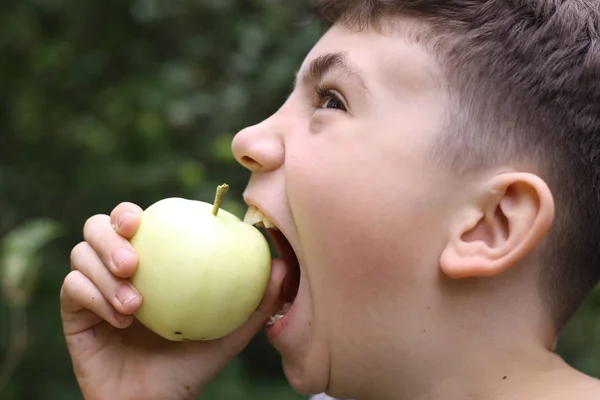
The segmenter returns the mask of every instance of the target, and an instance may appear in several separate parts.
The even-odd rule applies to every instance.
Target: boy
[[[195,399],[209,380],[239,352],[263,326],[275,348],[281,353],[287,378],[297,392],[358,399],[443,400],[465,399],[590,400],[600,398],[600,382],[574,370],[552,352],[560,331],[600,277],[600,183],[600,10],[590,0],[320,0],[321,15],[334,23],[306,57],[291,95],[275,115],[238,133],[231,146],[237,161],[253,172],[243,199],[277,225],[283,260],[274,260],[270,286],[255,315],[240,329],[224,339],[206,343],[169,343],[151,334],[130,317],[144,299],[127,283],[138,262],[128,241],[139,225],[141,208],[128,202],[118,205],[110,215],[97,215],[85,222],[84,241],[72,249],[72,272],[66,277],[61,293],[63,325],[77,378],[86,399]]]

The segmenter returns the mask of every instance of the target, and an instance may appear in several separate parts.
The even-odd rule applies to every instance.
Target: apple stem
[[[213,207],[212,214],[217,217],[218,211],[222,203],[223,199],[228,191],[229,187],[228,184],[222,184],[217,187],[217,189]]]

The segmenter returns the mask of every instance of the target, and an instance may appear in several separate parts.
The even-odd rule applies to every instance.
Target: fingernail
[[[131,286],[126,285],[122,285],[117,288],[116,293],[117,294],[115,294],[118,301],[124,306],[136,298],[136,294],[134,290]]]
[[[118,228],[121,228],[126,221],[133,216],[133,213],[131,212],[124,212],[119,218],[117,224]]]
[[[130,256],[131,252],[131,250],[127,248],[119,248],[113,255],[113,260],[116,266],[118,267]]]

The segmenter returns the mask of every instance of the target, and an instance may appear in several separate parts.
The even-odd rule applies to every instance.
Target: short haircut
[[[422,28],[412,30],[411,38],[426,48],[437,59],[450,100],[446,130],[431,153],[440,161],[462,173],[510,164],[533,171],[544,179],[552,191],[556,207],[555,222],[543,245],[539,288],[544,306],[559,332],[600,279],[600,4],[593,0],[317,0],[318,13],[328,22],[344,24],[357,29],[381,27],[382,22],[401,18],[414,20]]]

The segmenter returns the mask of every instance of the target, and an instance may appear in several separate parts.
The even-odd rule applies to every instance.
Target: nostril
[[[232,151],[236,161],[245,168],[253,172],[268,172],[277,169],[283,164],[284,156],[284,150],[282,140],[280,136],[273,134],[263,137],[257,137],[256,131],[250,130],[246,130],[237,135],[232,144]]]
[[[241,159],[242,164],[248,167],[254,167],[259,166],[261,165],[252,158],[248,156],[243,156]]]

